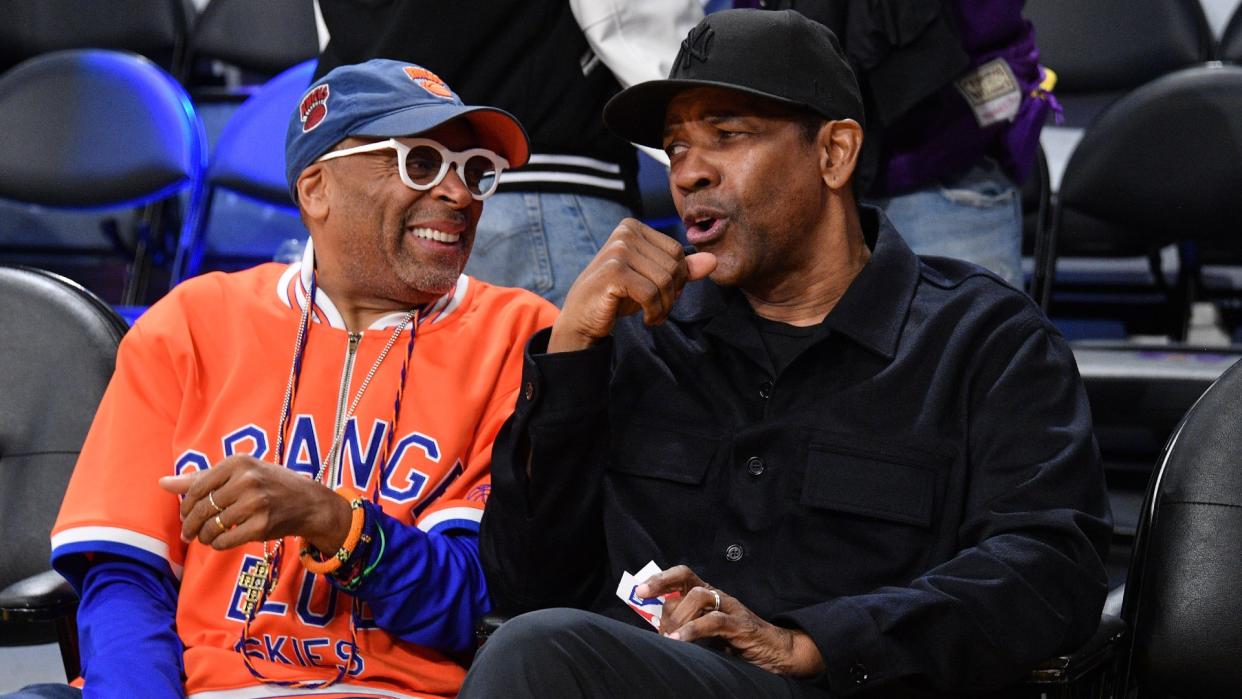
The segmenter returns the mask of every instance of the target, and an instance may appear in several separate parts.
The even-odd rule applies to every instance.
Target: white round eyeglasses
[[[396,150],[399,176],[405,185],[417,191],[426,191],[440,184],[448,172],[450,165],[454,166],[459,177],[473,198],[481,201],[495,193],[499,183],[499,174],[510,167],[507,160],[494,152],[483,148],[473,148],[458,152],[450,150],[437,141],[419,138],[403,142],[394,138],[386,140],[331,152],[324,154],[316,162],[362,153],[388,149]]]

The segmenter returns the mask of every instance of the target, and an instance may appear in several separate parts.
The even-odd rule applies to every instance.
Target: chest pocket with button
[[[854,439],[849,446],[813,441],[808,446],[804,473],[794,483],[792,510],[777,540],[782,557],[803,562],[789,569],[799,580],[792,586],[812,598],[824,594],[837,595],[862,593],[880,586],[904,584],[926,571],[935,537],[951,457],[886,445],[860,446]]]
[[[654,539],[675,548],[683,541],[708,541],[715,521],[707,471],[720,447],[720,438],[709,432],[679,425],[676,431],[652,424],[633,422],[614,433],[612,448],[605,481],[605,496],[612,500],[614,515],[629,519],[628,526],[638,523]]]

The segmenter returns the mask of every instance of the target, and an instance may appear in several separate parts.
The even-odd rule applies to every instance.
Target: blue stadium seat
[[[0,197],[11,204],[0,219],[0,262],[46,266],[89,274],[93,268],[110,260],[126,269],[124,292],[103,294],[110,302],[143,303],[148,273],[173,248],[183,226],[192,219],[199,204],[200,182],[207,157],[201,125],[186,93],[170,75],[142,57],[126,52],[82,49],[43,54],[26,61],[0,76],[0,121],[6,132],[0,143]],[[48,212],[76,212],[73,226],[43,225],[42,217]],[[131,218],[132,225],[122,227],[104,214]]]
[[[203,205],[197,219],[180,243],[174,268],[174,283],[209,269],[237,269],[270,260],[283,241],[292,238],[305,239],[307,233],[299,218],[285,181],[284,141],[288,121],[302,95],[311,82],[316,61],[310,60],[289,69],[267,82],[239,107],[224,128],[216,144],[206,176]]]

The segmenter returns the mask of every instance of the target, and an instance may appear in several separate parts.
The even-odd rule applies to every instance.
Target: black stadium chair
[[[1238,581],[1242,568],[1242,366],[1234,365],[1200,398],[1173,435],[1148,489],[1121,613],[1129,629],[1123,653],[1121,696],[1211,698],[1237,697],[1242,688],[1242,597],[1238,593]]]
[[[304,239],[307,235],[288,190],[285,175],[284,142],[287,125],[301,97],[311,83],[316,61],[310,60],[285,71],[265,84],[237,109],[222,131],[212,155],[204,186],[203,206],[179,247],[173,283],[208,269],[237,269],[270,260],[283,240],[293,237]],[[227,197],[233,197],[230,207],[219,204]]]
[[[132,51],[148,58],[172,74],[180,76],[193,7],[188,0],[15,0],[4,0],[0,5],[0,72],[36,55],[67,49],[92,48]]]
[[[81,446],[114,367],[116,351],[126,327],[121,318],[90,292],[63,277],[31,269],[0,266],[0,397],[0,562],[0,645],[44,643],[59,635],[66,674],[70,680],[78,675],[74,618],[78,598],[66,582],[49,569],[49,534]]]
[[[198,18],[192,31],[191,52],[193,57],[218,60],[246,71],[269,78],[295,65],[316,57],[318,53],[318,37],[315,23],[313,0],[211,0]]]
[[[1051,257],[1145,257],[1152,261],[1150,273],[1136,283],[1069,287],[1062,278],[1053,278],[1051,314],[1060,317],[1081,313],[1100,313],[1127,318],[1178,340],[1185,337],[1191,304],[1198,292],[1200,250],[1211,250],[1218,261],[1226,261],[1232,245],[1235,263],[1242,260],[1238,244],[1238,222],[1242,220],[1242,67],[1215,64],[1188,69],[1159,78],[1128,94],[1101,114],[1076,148],[1065,170],[1053,215]],[[1160,248],[1173,244],[1180,246],[1179,266],[1175,281],[1166,279],[1158,264]]]
[[[0,214],[0,263],[35,265],[56,270],[81,281],[109,262],[120,270],[126,288],[112,294],[110,285],[86,283],[113,303],[143,303],[148,271],[175,247],[179,229],[198,207],[201,176],[207,158],[202,128],[186,93],[171,76],[146,59],[131,53],[102,50],[68,50],[35,56],[0,76],[0,121],[5,131],[0,143],[0,197],[7,205]],[[72,225],[51,225],[44,213],[73,212]],[[188,196],[188,211],[181,217],[182,195]]]
[[[1023,224],[1022,245],[1022,255],[1034,259],[1031,277],[1027,286],[1028,294],[1045,309],[1048,303],[1044,297],[1048,288],[1047,279],[1051,273],[1049,220],[1051,215],[1051,192],[1049,166],[1042,146],[1037,148],[1035,167],[1020,188]]]
[[[283,71],[318,55],[319,47],[312,0],[211,0],[199,16],[192,30],[190,45],[190,61],[197,64],[207,61],[218,61],[240,70],[252,78],[246,83],[262,83]],[[202,91],[193,85],[192,90],[196,96]],[[198,70],[204,70],[203,65],[195,65]]]
[[[1042,64],[1057,72],[1058,81],[1054,92],[1065,108],[1066,126],[1084,128],[1103,108],[1126,92],[1164,74],[1202,62],[1212,57],[1214,40],[1199,0],[1027,0],[1023,13],[1034,25]]]
[[[1072,348],[1090,403],[1094,428],[1103,463],[1114,520],[1114,529],[1108,564],[1110,588],[1114,589],[1123,583],[1132,553],[1143,500],[1151,474],[1164,446],[1185,414],[1205,390],[1242,356],[1242,347],[1210,349],[1113,343],[1076,342]]]
[[[1022,11],[1034,26],[1041,63],[1058,74],[1054,94],[1063,108],[1063,121],[1049,121],[1040,136],[1050,164],[1052,191],[1059,189],[1061,174],[1083,130],[1103,109],[1130,90],[1164,74],[1201,63],[1213,56],[1214,39],[1199,0],[1027,0]]]

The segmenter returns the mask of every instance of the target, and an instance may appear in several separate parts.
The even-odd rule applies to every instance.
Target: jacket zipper
[[[335,489],[339,475],[339,465],[342,460],[342,440],[346,410],[348,404],[349,392],[358,348],[362,336],[362,332],[349,332],[347,349],[338,396],[338,401],[331,443],[328,457],[326,485],[331,489]]]

